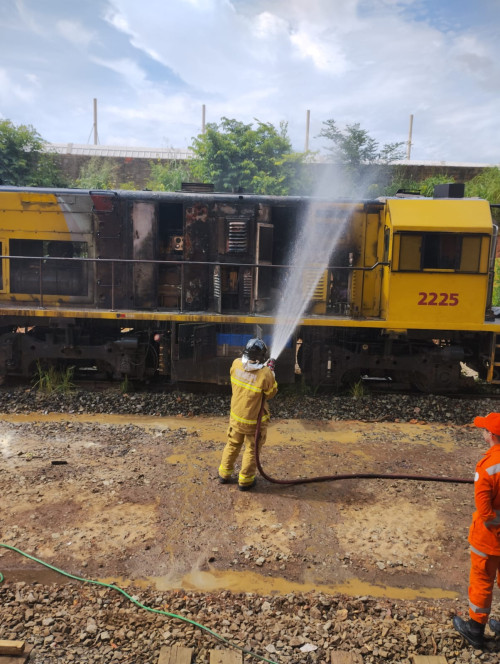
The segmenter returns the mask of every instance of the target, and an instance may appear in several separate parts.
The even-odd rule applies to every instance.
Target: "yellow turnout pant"
[[[239,485],[248,485],[254,483],[256,471],[255,442],[255,432],[251,433],[242,433],[236,430],[230,425],[227,432],[227,442],[223,452],[221,463],[219,469],[219,474],[222,478],[227,479],[231,477],[234,467],[235,462],[244,443],[244,448],[238,480]],[[267,427],[261,427],[258,443],[259,453],[266,440],[267,434]]]

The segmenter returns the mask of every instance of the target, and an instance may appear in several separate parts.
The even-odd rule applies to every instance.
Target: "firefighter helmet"
[[[251,338],[247,343],[244,350],[243,355],[247,357],[250,361],[255,362],[264,362],[268,351],[267,347],[263,340],[258,338]]]

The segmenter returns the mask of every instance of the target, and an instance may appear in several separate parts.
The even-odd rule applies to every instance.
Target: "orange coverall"
[[[476,466],[475,483],[475,510],[469,532],[469,542],[471,546],[471,564],[469,586],[469,618],[486,625],[491,608],[493,588],[496,575],[499,587],[500,585],[500,444],[496,444],[490,448]]]
[[[274,397],[277,392],[277,384],[273,373],[269,367],[260,365],[262,367],[251,371],[251,364],[244,365],[241,358],[236,358],[233,363],[230,371],[232,388],[232,394],[229,426],[227,434],[228,438],[223,453],[219,471],[220,476],[227,479],[231,477],[235,462],[244,443],[245,446],[238,481],[241,486],[254,484],[256,470],[256,460],[254,447],[255,433],[263,396],[267,399]],[[262,418],[258,443],[259,451],[265,442],[267,434],[267,426],[270,416],[266,402]]]

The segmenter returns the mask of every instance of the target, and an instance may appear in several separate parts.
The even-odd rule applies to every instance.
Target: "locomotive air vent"
[[[248,218],[242,217],[227,217],[228,228],[227,235],[227,249],[229,253],[247,253],[248,249]]]
[[[183,182],[181,185],[181,192],[188,192],[209,193],[214,192],[214,184],[204,183],[187,183]]]

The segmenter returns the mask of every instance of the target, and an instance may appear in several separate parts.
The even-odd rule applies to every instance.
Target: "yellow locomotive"
[[[289,273],[296,268],[289,263],[292,245],[309,217],[317,220],[325,237],[334,232],[339,236],[294,335],[277,364],[279,382],[295,380],[297,338],[301,341],[298,362],[304,380],[311,385],[340,386],[366,376],[409,382],[424,391],[450,392],[461,387],[463,362],[491,382],[497,379],[496,337],[500,329],[490,309],[496,236],[488,201],[458,197],[457,185],[441,186],[433,199],[405,194],[376,200],[348,201],[217,193],[192,185],[179,192],[52,190],[0,187],[0,376],[31,376],[37,362],[73,366],[82,372],[144,380],[156,374],[174,381],[227,383],[229,366],[249,336],[271,337],[277,309]]]

